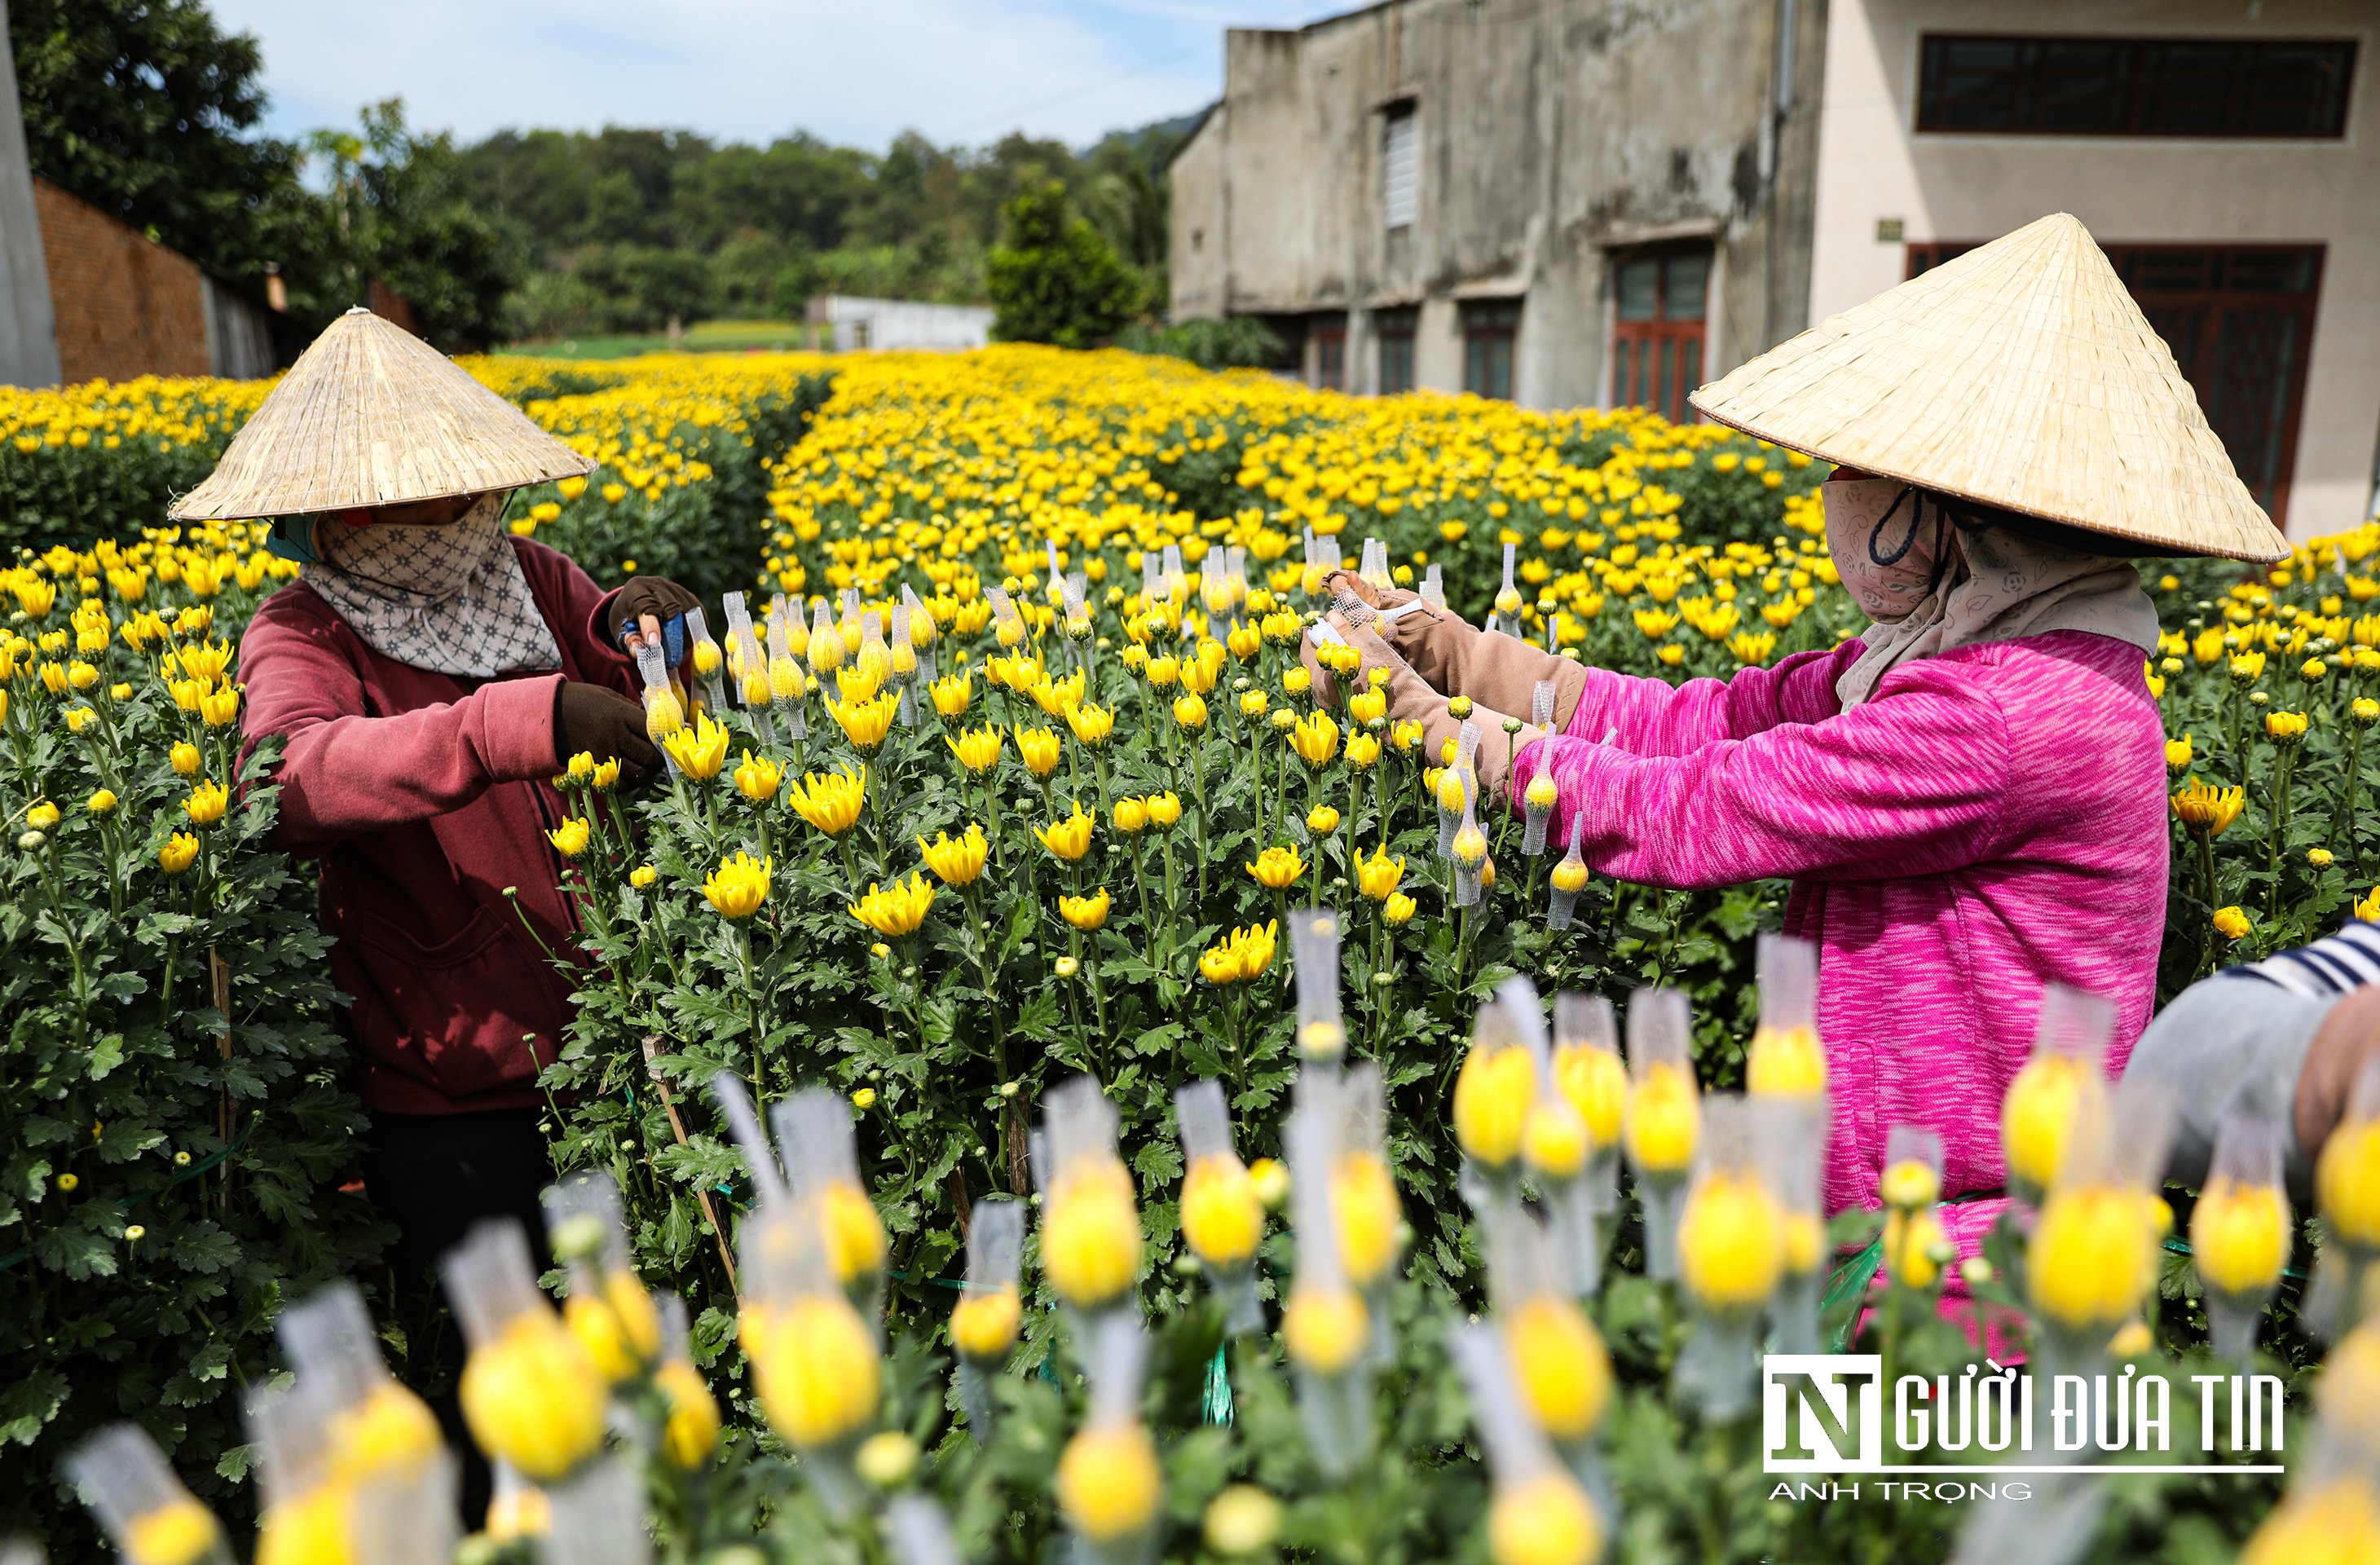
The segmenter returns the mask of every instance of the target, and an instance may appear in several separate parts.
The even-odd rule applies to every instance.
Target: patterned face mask
[[[1941,516],[1921,517],[1921,491],[1895,479],[1867,479],[1823,483],[1820,490],[1828,551],[1845,588],[1866,613],[1881,625],[1904,619],[1937,587],[1944,528]]]
[[[301,577],[335,608],[366,642],[393,660],[426,670],[484,679],[504,672],[548,670],[561,666],[560,647],[534,600],[501,522],[507,494],[483,495],[459,520],[439,528],[384,525],[353,528],[334,520],[320,523],[313,534],[322,558],[304,567]]]
[[[492,494],[480,500],[455,522],[440,527],[378,525],[356,528],[335,520],[317,527],[316,540],[323,563],[369,589],[393,597],[409,597],[425,608],[453,600],[485,568],[492,552],[503,547],[498,521],[504,497]]]

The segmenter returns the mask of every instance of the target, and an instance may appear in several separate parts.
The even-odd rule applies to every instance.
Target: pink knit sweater
[[[1677,890],[1791,877],[1784,928],[1819,944],[1818,1020],[1830,1064],[1833,1121],[1825,1187],[1828,1210],[1876,1204],[1887,1133],[1897,1122],[1930,1125],[1944,1137],[1946,1198],[2003,1183],[1998,1106],[2030,1049],[2044,985],[2053,980],[2109,997],[2119,1018],[2107,1069],[2118,1074],[2151,1009],[2168,873],[2162,727],[2135,646],[2082,632],[2057,632],[1907,661],[1887,673],[1870,701],[1843,712],[1832,687],[1861,643],[1679,686],[1595,669],[1566,734],[1530,746],[1513,767],[1513,799],[1548,762],[1560,792],[1548,842],[1566,844],[1573,813],[1587,811],[1581,852],[1592,868],[1621,879]],[[1971,1255],[2001,1203],[1985,1200],[1946,1208],[1944,1221]]]

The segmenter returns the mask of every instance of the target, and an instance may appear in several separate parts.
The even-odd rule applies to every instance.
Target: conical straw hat
[[[591,472],[597,464],[573,451],[419,338],[360,307],[341,316],[303,353],[234,439],[212,474],[170,510],[173,519],[238,519],[329,512],[513,489],[534,482]]]
[[[2168,551],[2266,562],[2287,556],[2290,547],[2241,482],[2174,360],[2082,223],[2059,212],[2038,220],[1828,320],[1692,394],[1691,402],[1710,418],[1775,443],[1876,475]]]

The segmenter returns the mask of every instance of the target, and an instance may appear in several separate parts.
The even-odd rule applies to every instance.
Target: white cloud
[[[760,142],[798,128],[841,142],[880,148],[903,129],[917,128],[938,142],[984,142],[1014,128],[1081,144],[1105,131],[1196,110],[1220,91],[1222,30],[1229,25],[1288,26],[1339,8],[1305,0],[414,0],[361,6],[312,0],[211,0],[224,27],[254,34],[262,45],[273,131],[290,136],[322,125],[351,125],[361,104],[401,95],[413,123],[474,139],[502,127],[598,128],[606,124],[688,128],[717,138]]]

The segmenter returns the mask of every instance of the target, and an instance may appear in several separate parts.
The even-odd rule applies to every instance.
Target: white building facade
[[[988,345],[993,311],[988,308],[830,295],[811,298],[805,318],[821,350],[835,352],[902,349],[964,350]]]

